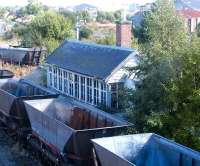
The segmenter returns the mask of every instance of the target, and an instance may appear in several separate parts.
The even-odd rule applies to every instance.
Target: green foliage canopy
[[[199,49],[200,39],[192,37],[188,37],[184,29],[184,25],[182,19],[177,14],[171,0],[157,0],[155,5],[151,12],[145,15],[143,31],[145,38],[140,46],[139,65],[131,70],[136,72],[136,76],[140,81],[138,82],[136,90],[126,92],[125,105],[127,109],[129,118],[131,119],[135,126],[135,132],[155,132],[197,150],[200,150],[200,106],[200,72],[200,47]]]
[[[39,46],[43,46],[47,48],[48,52],[50,52],[54,50],[59,44],[61,42],[66,38],[69,38],[73,36],[72,29],[72,25],[71,20],[66,19],[64,16],[53,12],[45,12],[35,17],[28,26],[25,27],[20,29],[15,30],[15,33],[17,30],[18,35],[22,37],[23,39],[22,44],[26,47]]]

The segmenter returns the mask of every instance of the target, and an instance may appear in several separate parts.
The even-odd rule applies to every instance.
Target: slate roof
[[[134,50],[132,49],[118,47],[101,45],[83,42],[78,41],[66,40],[57,48],[57,49],[46,58],[46,63],[49,64],[53,64],[61,68],[89,76],[95,77],[101,79],[105,79],[110,75],[112,71],[134,52]]]

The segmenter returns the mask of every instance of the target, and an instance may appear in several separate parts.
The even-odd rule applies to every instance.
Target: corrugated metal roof
[[[70,40],[65,40],[57,49],[46,58],[46,63],[51,64],[57,65],[61,68],[86,75],[98,78],[103,79],[107,78],[115,68],[134,52],[134,50],[133,49],[117,47],[111,46],[101,45],[83,42]]]

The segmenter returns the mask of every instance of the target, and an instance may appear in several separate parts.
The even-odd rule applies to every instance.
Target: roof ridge
[[[80,44],[89,46],[93,46],[101,48],[108,48],[116,50],[120,50],[129,51],[131,52],[136,51],[132,48],[130,48],[115,46],[108,45],[93,43],[95,42],[88,42],[75,40],[69,39],[65,39],[65,42],[71,42]]]

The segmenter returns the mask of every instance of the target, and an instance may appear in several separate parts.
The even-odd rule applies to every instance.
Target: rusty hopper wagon
[[[123,129],[130,125],[126,122],[119,120],[108,114],[102,111],[89,111],[75,106],[71,103],[60,97],[56,99],[48,99],[34,100],[24,101],[25,105],[30,121],[32,128],[32,135],[29,136],[29,142],[36,147],[38,147],[40,151],[44,152],[44,154],[54,162],[62,161],[60,163],[72,163],[76,165],[86,166],[93,165],[92,156],[92,145],[90,139],[104,137],[108,136],[112,136],[119,133]]]
[[[92,140],[95,148],[96,153],[101,163],[97,165],[106,166],[200,166],[200,153],[183,146],[167,139],[155,134],[138,134],[134,135],[130,135],[120,136],[105,138],[96,139]]]
[[[7,70],[0,70],[0,79],[11,78],[15,75],[11,72],[12,71]]]
[[[0,120],[8,126],[8,128],[14,131],[20,131],[17,129],[21,129],[30,128],[30,124],[26,114],[25,108],[23,102],[24,99],[30,100],[32,99],[47,98],[56,97],[59,95],[49,92],[48,90],[24,80],[8,79],[1,79],[0,82]]]

